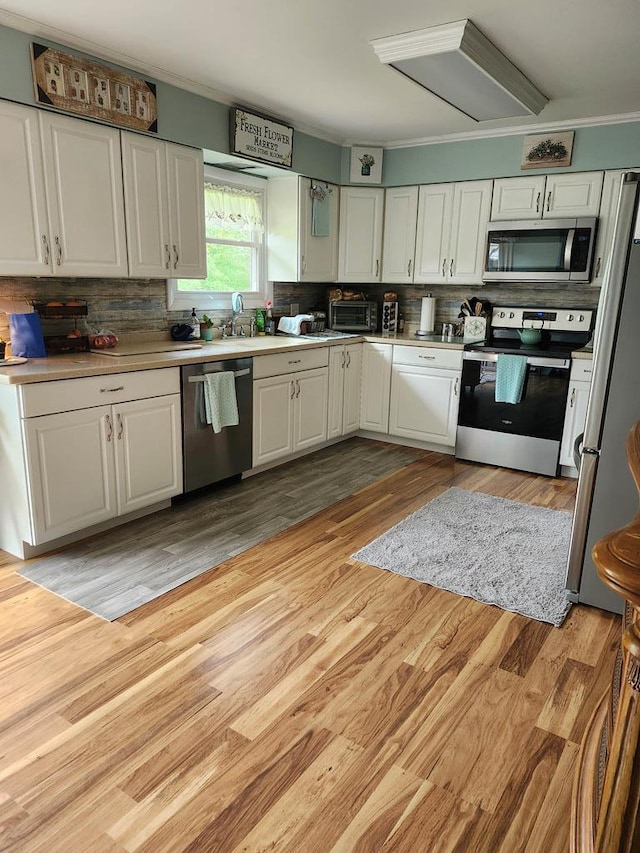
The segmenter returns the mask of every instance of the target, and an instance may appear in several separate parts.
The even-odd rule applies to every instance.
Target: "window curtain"
[[[249,228],[262,232],[263,228],[262,207],[261,203],[262,197],[261,193],[241,188],[209,183],[205,183],[205,213],[206,221],[244,229]]]

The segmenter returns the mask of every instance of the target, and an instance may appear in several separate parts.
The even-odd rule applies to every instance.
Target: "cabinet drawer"
[[[146,371],[138,371],[30,384],[20,387],[22,414],[24,418],[88,408],[95,406],[148,398],[180,392],[179,368],[162,368]]]
[[[256,357],[254,359],[253,374],[254,380],[266,377],[275,376],[327,366],[329,362],[329,347],[321,347],[307,350],[299,350]]]
[[[426,367],[433,367],[459,370],[462,366],[462,351],[444,348],[416,346],[393,345],[393,363]]]
[[[574,359],[571,364],[570,379],[572,381],[580,381],[591,382],[593,365],[592,360],[582,359]]]

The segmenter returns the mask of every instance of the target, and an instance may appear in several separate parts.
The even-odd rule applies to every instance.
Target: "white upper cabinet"
[[[54,275],[73,276],[126,276],[128,272],[125,232],[120,135],[118,130],[43,111],[39,116],[41,129],[52,268]]]
[[[171,143],[166,143],[166,160],[167,164],[171,260],[172,277],[192,279],[207,278],[206,259],[204,209],[204,168],[202,151]]]
[[[612,244],[615,219],[623,174],[627,171],[638,171],[636,169],[606,171],[604,177],[596,246],[594,256],[594,262],[592,284],[598,286],[602,285],[607,262]]]
[[[582,173],[563,173],[555,175],[535,175],[495,180],[491,214],[491,221],[526,219],[553,218],[595,216],[599,214],[604,172],[599,171]]]
[[[2,166],[2,204],[0,208],[0,275],[51,275],[50,242],[46,208],[38,115],[38,111],[0,100],[0,162]]]
[[[201,150],[186,147],[123,131],[122,136],[123,169],[130,275],[141,277],[159,277],[206,278],[206,258],[204,228],[204,169]]]
[[[414,263],[418,200],[418,186],[411,186],[388,189],[385,192],[383,254],[382,281],[386,283],[411,283],[414,279]]]
[[[453,283],[460,284],[482,284],[482,276],[487,227],[491,205],[492,181],[471,181],[451,184],[421,186],[419,196],[414,282],[429,284]]]
[[[383,222],[384,189],[379,188],[342,187],[340,193],[339,266],[339,282],[375,283],[381,281],[381,265]]]
[[[267,240],[268,276],[270,281],[293,282],[335,282],[338,275],[338,240],[339,188],[323,181],[313,181],[300,175],[269,179],[267,196],[268,212],[268,235]],[[312,183],[325,193],[325,199],[315,203],[311,196]]]

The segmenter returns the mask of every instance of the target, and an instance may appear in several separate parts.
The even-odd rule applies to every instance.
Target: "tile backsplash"
[[[118,334],[137,332],[166,332],[171,324],[187,319],[188,311],[167,311],[166,281],[154,279],[94,279],[10,278],[0,278],[0,298],[36,301],[69,301],[73,299],[86,300],[88,304],[87,322],[91,327],[108,328]],[[585,284],[545,283],[453,287],[445,285],[422,286],[406,285],[347,285],[350,289],[363,291],[367,298],[381,302],[384,291],[393,290],[398,294],[399,307],[407,325],[419,323],[421,298],[430,292],[436,299],[436,330],[443,322],[453,322],[457,318],[462,300],[473,296],[499,304],[519,306],[532,304],[547,307],[597,308],[600,290]],[[291,304],[297,304],[301,312],[317,309],[326,310],[329,288],[341,285],[274,283],[274,314],[289,314]],[[43,324],[44,335],[66,334],[73,320],[45,320]],[[231,315],[229,310],[207,310],[216,325],[229,320]],[[8,338],[8,322],[5,314],[0,313],[0,337]],[[81,329],[84,321],[78,320]]]

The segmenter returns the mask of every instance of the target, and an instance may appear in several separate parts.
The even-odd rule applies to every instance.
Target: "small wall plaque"
[[[112,124],[138,130],[157,132],[157,109],[155,84],[75,56],[32,42],[31,47],[32,64],[36,102],[65,111],[103,120]]]
[[[231,152],[255,160],[277,166],[292,168],[294,128],[267,117],[239,108],[232,108],[230,116],[230,144]]]

